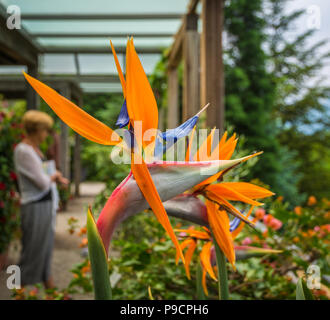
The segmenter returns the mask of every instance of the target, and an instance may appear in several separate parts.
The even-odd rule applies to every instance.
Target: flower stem
[[[198,261],[196,273],[196,287],[197,299],[200,300],[206,300],[206,297],[203,290],[202,281],[202,275],[203,273],[201,263]]]
[[[217,243],[215,238],[213,236],[213,241],[215,249],[217,265],[218,273],[218,282],[219,296],[219,300],[229,300],[229,299],[228,278],[226,264],[226,259],[224,254]]]

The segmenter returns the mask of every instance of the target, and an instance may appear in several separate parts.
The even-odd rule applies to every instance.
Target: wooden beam
[[[26,98],[26,94],[27,84],[24,80],[23,76],[21,77],[10,78],[5,75],[3,76],[2,74],[0,82],[0,91],[1,93],[6,92],[10,92],[14,94],[15,94],[15,92],[23,93],[24,94],[24,98]]]
[[[23,65],[36,65],[38,58],[38,53],[41,49],[37,44],[30,39],[28,35],[23,28],[19,29],[11,29],[13,30],[7,28],[7,15],[6,11],[0,3],[0,53],[6,57],[14,63],[12,64]]]
[[[74,156],[74,178],[75,192],[75,196],[78,197],[80,196],[80,192],[81,172],[81,138],[79,134],[75,133],[75,137]]]
[[[99,20],[148,20],[170,20],[181,19],[182,14],[178,13],[149,13],[133,14],[135,13],[129,14],[90,14],[72,13],[68,13],[62,12],[64,13],[44,14],[45,13],[39,14],[35,14],[23,13],[20,17],[24,20]]]
[[[75,137],[74,156],[73,163],[74,163],[73,167],[74,173],[75,196],[78,197],[80,196],[80,192],[81,172],[81,138],[79,134],[75,133]],[[82,92],[78,98],[77,96],[77,103],[79,107],[83,107],[83,103]]]
[[[22,99],[22,100],[26,99],[26,94],[23,90],[23,92],[19,91],[5,91],[0,89],[1,94],[3,95],[6,100],[13,100]]]
[[[69,82],[76,83],[79,79],[79,82],[100,83],[119,83],[119,80],[118,75],[106,74],[103,75],[99,74],[80,74],[78,78],[76,75],[47,75],[41,76],[42,81],[49,82],[49,83],[54,82]]]
[[[3,21],[0,21],[0,50],[2,55],[4,55],[11,60],[13,64],[20,65],[25,65],[29,64],[32,65],[37,64],[38,52],[31,47],[25,39],[20,37],[16,30],[9,30],[3,25]]]
[[[196,8],[199,2],[199,0],[191,0],[188,5],[187,10],[187,15],[183,16],[181,25],[174,37],[174,40],[168,53],[167,52],[168,60],[168,67],[169,69],[174,68],[176,68],[179,64],[182,58],[183,41],[184,41],[185,32],[187,29],[191,29],[191,27],[186,25],[187,24],[187,20],[186,18],[188,15],[195,14]]]
[[[62,173],[64,177],[70,179],[70,158],[69,137],[69,127],[62,121],[61,120],[60,131],[61,129],[60,138],[60,168]],[[60,93],[62,95],[68,99],[71,100],[71,89],[69,84],[63,84]]]
[[[184,73],[183,78],[183,104],[182,121],[184,121],[196,114],[200,108],[200,96],[199,67],[200,37],[197,29],[198,17],[196,14],[190,14],[186,16],[186,28],[184,37],[183,52]]]
[[[13,65],[17,63],[16,59],[12,59],[14,58],[5,53],[7,52],[0,51],[0,65]]]
[[[177,68],[182,58],[182,52],[184,35],[185,29],[186,19],[184,18],[180,28],[174,37],[174,40],[172,45],[167,55],[168,55],[168,68],[170,69]]]
[[[196,13],[196,9],[199,2],[199,0],[191,0],[189,4],[188,3],[188,7],[187,14],[191,14]]]
[[[167,98],[168,102],[167,121],[167,129],[175,128],[178,126],[179,122],[179,92],[178,73],[177,69],[170,69],[168,72],[168,86],[167,93],[168,97]]]
[[[164,108],[160,108],[159,110],[159,114],[158,129],[162,132],[164,132],[166,130],[164,120],[165,120],[164,117],[165,111],[164,113]]]
[[[45,83],[60,93],[64,92],[62,87],[68,85],[70,88],[71,93],[70,96],[73,97],[78,102],[83,93],[80,87],[76,77],[68,76],[60,76],[56,75],[52,76],[47,76],[39,76],[39,80],[41,77],[41,81]],[[26,99],[26,90],[29,85],[23,76],[24,75],[4,75],[0,79],[0,92],[10,95],[10,97],[15,97],[17,94],[17,98],[21,98]],[[114,78],[103,78],[103,82],[110,82],[107,80],[114,80]],[[102,79],[96,78],[97,81],[101,81]]]
[[[43,82],[51,83],[51,85],[58,83],[59,85],[69,82],[72,84],[77,83],[77,76],[73,75],[66,75],[50,74],[42,75],[38,78]],[[83,82],[104,82],[119,83],[118,75],[106,74],[102,75],[98,74],[88,74],[84,75],[80,75],[79,79]],[[14,85],[11,83],[26,83],[24,76],[21,74],[12,75],[14,74],[1,74],[0,84],[2,88],[6,87],[7,82],[9,87],[15,89]]]
[[[216,126],[222,134],[224,127],[224,72],[222,56],[222,41],[223,19],[223,0],[202,0],[202,25],[201,48],[201,104],[204,105],[210,102],[210,106],[207,110],[207,124],[210,128]]]
[[[40,101],[39,96],[33,88],[28,84],[26,84],[26,94],[27,108],[28,110],[37,109],[39,108]],[[28,65],[28,68],[27,73],[31,76],[35,78],[38,78],[38,65]]]

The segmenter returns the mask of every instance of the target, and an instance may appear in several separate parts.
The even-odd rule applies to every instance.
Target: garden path
[[[81,197],[71,199],[68,204],[66,212],[58,212],[56,221],[55,244],[52,263],[52,271],[56,287],[60,289],[65,288],[69,283],[73,276],[70,271],[74,265],[83,261],[82,251],[83,249],[79,246],[83,237],[78,235],[79,229],[86,225],[86,212],[88,204],[92,204],[96,195],[101,192],[105,185],[99,182],[83,182],[81,185]],[[11,292],[6,286],[8,275],[5,270],[0,271],[0,300],[7,300],[11,298]],[[16,264],[18,261],[20,249],[20,245],[19,241],[15,241],[10,247],[9,254],[9,264]],[[73,217],[77,219],[77,227],[74,234],[69,234],[68,218]],[[93,294],[79,294],[72,294],[73,299],[93,299]]]

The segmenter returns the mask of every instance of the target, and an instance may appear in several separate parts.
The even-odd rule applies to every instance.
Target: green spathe
[[[296,292],[296,300],[314,300],[314,298],[311,292],[308,288],[306,284],[303,280],[304,279],[300,278],[299,279],[297,283]]]
[[[107,257],[102,241],[96,226],[95,221],[90,208],[89,207],[87,215],[87,227],[88,245],[88,249],[91,265],[94,288],[95,300],[108,300],[112,299],[112,294],[109,275],[109,271],[108,266]]]

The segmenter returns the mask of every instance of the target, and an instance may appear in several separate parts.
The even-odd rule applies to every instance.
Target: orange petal
[[[56,92],[56,91],[34,78],[25,73],[23,74],[27,80],[34,89],[41,97],[65,123],[82,136],[96,143],[107,145],[117,145],[122,139],[113,130],[98,120],[94,118],[70,101]]]
[[[224,143],[225,144],[228,134],[228,133],[226,130],[222,137],[219,143],[219,148],[223,147]]]
[[[232,264],[233,268],[235,264],[235,257],[234,246],[231,234],[229,230],[230,228],[230,222],[227,213],[224,211],[219,211],[218,206],[214,203],[208,200],[206,200],[207,213],[210,226],[214,235],[216,241],[221,249],[228,260]]]
[[[221,196],[228,200],[231,200],[244,202],[255,206],[259,206],[263,204],[261,203],[253,200],[238,192],[234,189],[230,187],[230,184],[222,183],[217,183],[219,184],[214,184],[207,187],[208,191],[213,192],[213,193]]]
[[[225,182],[220,184],[225,188],[229,188],[251,199],[259,199],[269,197],[273,195],[274,195],[274,193],[266,189],[256,185],[250,183],[242,182]],[[233,199],[229,199],[228,197],[228,200],[235,200]]]
[[[206,282],[206,271],[203,267],[202,276],[202,284],[204,292],[208,297],[208,292]]]
[[[234,133],[232,137],[231,137],[226,141],[225,142],[227,135],[227,130],[222,137],[218,145],[212,152],[209,159],[206,160],[229,160],[232,155],[235,149],[237,142],[237,140],[235,140],[236,134]],[[212,183],[215,181],[222,175],[223,171],[222,171],[207,179],[198,185],[193,188],[196,190],[201,187]]]
[[[206,161],[210,160],[210,158],[212,150],[211,151],[213,138],[215,131],[215,127],[214,127],[211,132],[203,142],[201,146],[198,150],[194,156],[194,161]]]
[[[199,184],[194,187],[194,190],[197,190],[206,185],[208,185],[214,182],[221,176],[222,172],[222,171],[208,178]]]
[[[236,217],[240,218],[241,220],[245,222],[252,227],[254,227],[254,224],[250,221],[239,211],[224,198],[221,196],[212,192],[210,192],[208,191],[209,185],[206,189],[206,197],[214,201],[225,208],[228,212]]]
[[[227,135],[227,130],[223,135],[219,143],[212,152],[211,155],[211,160],[220,160],[220,151],[223,147],[226,141]]]
[[[244,158],[242,161],[235,165],[222,171],[221,174],[222,175],[226,174],[226,173],[234,168],[239,165],[254,157],[255,157],[263,153],[263,151],[259,151],[261,152],[257,152],[245,157]]]
[[[243,228],[244,228],[245,224],[244,222],[241,222],[239,226],[230,234],[232,234],[232,238],[234,239],[239,235]],[[251,206],[246,216],[246,218],[248,218],[252,212],[254,208],[254,206]]]
[[[208,233],[196,230],[190,229],[176,229],[173,231],[178,232],[182,232],[186,233],[190,236],[199,239],[210,239],[210,235]]]
[[[155,137],[149,141],[143,141],[142,137],[148,129],[158,129],[158,113],[157,104],[153,92],[134,47],[133,40],[128,41],[126,53],[126,93],[127,109],[130,120],[133,121],[132,125],[134,126],[134,121],[142,121],[142,136],[137,138],[138,145],[142,140],[142,145],[146,147],[155,141]]]
[[[185,161],[190,161],[190,156],[192,155],[190,155],[194,139],[194,137],[196,129],[196,125],[195,124],[194,128],[193,128],[189,138],[189,143],[187,148],[186,153]]]
[[[194,241],[195,240],[189,238],[185,240],[180,243],[180,247],[182,251],[192,242],[190,241]],[[176,260],[175,262],[177,266],[180,257],[179,254],[179,252],[177,252],[176,255]]]
[[[173,230],[168,217],[161,200],[156,188],[153,182],[149,171],[144,161],[141,156],[139,156],[138,163],[134,163],[134,154],[132,154],[131,161],[131,169],[134,177],[142,193],[156,216],[158,220],[167,232],[175,246],[183,262],[185,261],[183,254],[178,241]]]
[[[120,80],[123,92],[124,97],[126,97],[126,82],[121,68],[116,54],[115,49],[113,45],[111,40],[110,39],[110,43],[112,51],[114,57],[117,70]]]
[[[212,242],[210,241],[204,245],[200,254],[200,258],[203,268],[205,268],[208,273],[211,277],[212,278],[217,281],[217,279],[214,273],[211,263],[211,258],[210,260]]]
[[[222,137],[217,147],[212,151],[210,157],[207,159],[203,159],[206,160],[222,160],[221,155],[225,155],[224,154],[224,152],[221,152],[222,149],[229,140],[229,145],[233,145],[231,144],[231,139],[233,139],[234,135],[226,142],[227,132],[227,130]],[[211,177],[210,177],[201,183],[196,186],[195,186],[194,190],[197,190],[203,186],[206,185],[213,183],[215,181],[221,176],[222,172],[218,172],[218,173]],[[225,152],[227,155],[228,153],[228,147],[226,147]],[[197,154],[195,155],[196,159],[200,156]],[[236,144],[232,147],[234,151]],[[208,137],[208,138],[211,136],[212,132],[211,133]],[[213,140],[213,135],[212,138]]]
[[[226,141],[227,136],[227,132],[225,132],[218,145],[212,152],[211,156],[211,160],[221,160],[230,159],[235,149],[237,142],[238,139],[235,140],[236,134],[234,133],[232,137],[231,137]]]
[[[189,245],[189,246],[186,252],[184,258],[185,256],[185,269],[187,277],[189,280],[191,279],[189,266],[194,252],[196,248],[197,242],[193,240]]]
[[[219,156],[221,160],[226,160],[230,159],[232,155],[235,150],[237,143],[238,139],[233,139],[234,135],[232,137],[228,139],[228,140],[220,150],[220,154]]]
[[[201,183],[195,186],[193,190],[197,190],[201,188],[202,186],[210,184],[216,181],[223,175],[227,172],[235,167],[240,164],[250,159],[263,153],[262,151],[260,152],[254,153],[247,157],[238,164],[232,167],[217,173],[217,174],[208,178]]]

